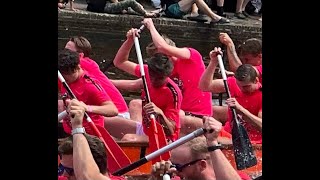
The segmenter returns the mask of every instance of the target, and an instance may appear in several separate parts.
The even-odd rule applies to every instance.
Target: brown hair
[[[77,49],[77,52],[80,53],[84,53],[84,57],[89,57],[90,54],[92,49],[91,46],[90,42],[84,37],[80,36],[74,36],[70,38],[70,41],[74,42]]]
[[[247,82],[255,82],[256,79],[258,75],[256,71],[252,65],[248,64],[243,64],[241,65],[237,68],[237,69],[235,73],[235,77],[238,81]]]
[[[262,41],[259,39],[255,38],[251,38],[249,39],[248,39],[239,46],[238,49],[239,54],[245,55],[246,54],[251,54],[255,56],[257,56],[257,55],[262,53]]]
[[[97,165],[98,166],[101,173],[104,174],[107,172],[108,172],[107,167],[107,156],[104,144],[103,143],[100,139],[95,136],[84,134],[88,142],[90,149],[90,150]],[[73,149],[72,136],[69,136],[60,144],[58,148],[58,152],[60,156],[67,155],[72,155],[73,153]]]

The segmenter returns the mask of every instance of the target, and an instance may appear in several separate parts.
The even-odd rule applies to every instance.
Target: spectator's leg
[[[105,10],[106,13],[115,14],[122,13],[122,12],[130,7],[131,8],[136,12],[141,15],[145,16],[146,17],[155,16],[155,14],[153,13],[148,13],[143,7],[143,6],[134,0],[122,0],[124,1],[120,1],[117,3],[111,3],[106,5]]]
[[[249,14],[245,11],[247,4],[252,0],[244,0],[244,2],[243,2],[241,10],[244,16],[245,15],[247,17],[249,17]]]
[[[217,13],[219,16],[223,16],[226,17],[226,15],[224,13],[224,7],[223,9],[224,4],[224,0],[217,0]]]
[[[178,2],[180,9],[182,12],[189,13],[191,10],[192,6],[195,2],[195,0],[182,0]]]
[[[195,3],[192,5],[191,14],[192,15],[198,14],[198,8],[196,4]]]
[[[218,15],[213,12],[203,0],[195,0],[195,2],[200,11],[201,11],[205,14],[209,16],[213,21],[214,22],[216,22],[220,20],[221,18],[222,17]],[[182,5],[184,5],[183,2],[188,1],[186,0],[181,0],[183,1],[179,1],[179,4],[182,10]],[[187,0],[189,1],[191,1],[191,0]]]
[[[236,8],[235,17],[239,18],[240,19],[244,19],[247,18],[243,15],[242,11],[242,7],[244,0],[237,0]]]
[[[131,7],[133,10],[142,15],[143,15],[147,12],[143,9],[143,6],[134,0],[123,0],[125,1],[120,1],[116,3],[110,3],[106,5],[105,10],[106,13],[115,14],[122,13],[122,11],[128,9],[126,8]]]

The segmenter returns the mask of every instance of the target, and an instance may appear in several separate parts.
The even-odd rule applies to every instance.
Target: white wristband
[[[85,130],[85,129],[83,126],[82,128],[78,128],[72,129],[71,133],[72,135],[77,134],[82,134],[86,133]]]

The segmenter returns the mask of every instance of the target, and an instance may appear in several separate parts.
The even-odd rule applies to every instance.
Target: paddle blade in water
[[[238,122],[236,121],[238,120],[233,120],[232,134],[232,138],[234,151],[236,166],[238,170],[240,170],[248,168],[253,166],[257,164],[257,160],[253,150],[253,148],[249,138],[246,130],[243,126],[243,125]]]

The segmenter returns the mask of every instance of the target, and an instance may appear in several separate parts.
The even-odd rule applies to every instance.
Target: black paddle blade
[[[238,170],[242,170],[253,166],[257,164],[257,160],[253,150],[253,148],[249,138],[246,130],[243,126],[243,125],[238,122],[236,121],[238,120],[233,120],[232,134],[232,138],[234,151],[236,165]]]

